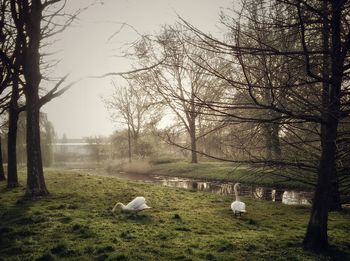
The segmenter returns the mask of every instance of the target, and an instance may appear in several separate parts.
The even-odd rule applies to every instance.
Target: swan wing
[[[138,210],[141,206],[145,204],[145,198],[140,196],[141,197],[137,197],[131,201],[131,202],[126,205],[126,209],[131,210]]]
[[[149,205],[144,204],[142,205],[137,209],[141,211],[142,210],[148,209],[152,208],[148,206]]]
[[[234,213],[245,212],[246,212],[246,207],[245,203],[244,203],[240,201],[235,201],[231,204],[231,208]]]
[[[241,202],[242,203],[241,206],[240,212],[246,212],[246,207],[245,203]]]

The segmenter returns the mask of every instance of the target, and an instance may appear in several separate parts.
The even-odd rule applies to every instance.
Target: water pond
[[[139,174],[133,173],[128,173],[120,172],[112,175],[120,178],[160,184],[166,186],[180,188],[193,191],[202,191],[214,193],[222,195],[231,195],[234,197],[234,182],[210,181],[175,177]],[[310,205],[313,194],[312,192],[291,190],[278,189],[259,186],[257,185],[241,184],[240,195],[247,196],[257,199],[265,200],[277,202],[282,202],[283,204],[296,205],[294,204]]]

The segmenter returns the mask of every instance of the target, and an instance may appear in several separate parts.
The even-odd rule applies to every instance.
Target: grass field
[[[350,260],[350,212],[330,213],[329,222],[329,236],[332,247],[329,251],[318,255],[302,250],[301,245],[308,219],[310,208],[303,206],[288,206],[277,203],[253,200],[248,198],[241,199],[247,204],[248,214],[241,218],[235,218],[229,208],[232,198],[209,193],[193,192],[157,185],[126,181],[108,177],[96,176],[66,171],[46,171],[46,180],[51,195],[45,198],[29,199],[24,197],[24,187],[9,190],[5,189],[5,184],[0,183],[0,260],[166,260]],[[152,209],[137,216],[132,216],[120,213],[113,215],[110,210],[118,200],[125,203],[139,195],[145,196]],[[25,176],[21,175],[21,181],[24,185]]]

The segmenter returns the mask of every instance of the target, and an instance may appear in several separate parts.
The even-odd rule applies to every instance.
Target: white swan
[[[134,199],[129,203],[125,206],[124,204],[119,202],[113,207],[112,212],[116,212],[115,211],[118,206],[121,206],[122,211],[127,212],[137,213],[141,211],[147,209],[148,209],[152,208],[146,205],[146,201],[144,197],[139,196]]]
[[[236,199],[233,203],[232,201],[231,208],[232,210],[235,215],[237,214],[241,215],[241,214],[246,212],[246,207],[245,203],[241,202],[239,198],[238,192],[239,186],[240,188],[240,183],[236,183],[234,186],[234,190]]]

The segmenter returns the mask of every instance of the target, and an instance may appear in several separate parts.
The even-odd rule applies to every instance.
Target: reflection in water
[[[312,192],[303,192],[288,190],[274,189],[249,185],[241,185],[240,195],[245,196],[250,196],[254,198],[259,199],[267,200],[277,202],[281,202],[285,204],[305,204],[309,205],[311,202]],[[190,179],[186,179],[169,177],[158,176],[154,178],[156,178],[157,182],[163,185],[173,187],[181,188],[185,189],[203,191],[215,193],[222,195],[234,195],[234,183],[228,183],[200,181]]]
[[[165,186],[187,189],[187,190],[211,192],[222,195],[234,195],[234,183],[230,182],[208,181],[201,181],[193,179],[189,179],[174,177],[160,176],[148,175],[133,173],[126,173],[120,172],[118,173],[113,173],[112,175],[120,178],[132,180],[137,180],[145,182],[159,183]],[[304,192],[289,190],[274,189],[258,186],[241,184],[240,195],[245,196],[249,196],[258,199],[267,200],[277,202],[281,202],[284,204],[301,204],[310,205],[313,194],[312,192]]]
[[[285,191],[283,195],[282,202],[286,204],[310,204],[310,198],[309,200],[307,196],[307,192],[286,191]]]

